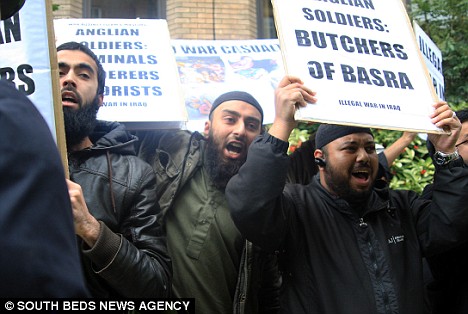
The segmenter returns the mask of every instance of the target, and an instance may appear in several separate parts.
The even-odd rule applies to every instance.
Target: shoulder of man
[[[137,131],[133,133],[138,139],[138,140],[135,146],[137,152],[137,156],[145,161],[150,164],[153,164],[154,160],[156,157],[156,151],[159,147],[163,147],[163,149],[167,147],[173,150],[179,145],[180,141],[190,137],[190,132],[186,131],[178,130],[144,130],[142,131]],[[176,147],[170,145],[172,141],[176,142],[171,144],[179,144],[174,146]],[[180,150],[181,148],[184,146],[180,146]]]
[[[197,159],[196,156],[202,156],[200,154],[204,139],[204,136],[198,132],[192,132],[182,130],[178,131],[168,132],[161,137],[159,144],[156,150],[156,155],[164,165],[164,161],[160,158],[168,158],[172,160],[176,165],[181,165],[186,159],[189,154],[192,158]]]

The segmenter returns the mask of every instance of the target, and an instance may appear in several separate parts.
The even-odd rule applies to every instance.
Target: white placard
[[[35,105],[43,116],[47,123],[55,139],[56,139],[53,94],[51,75],[51,64],[49,52],[49,46],[47,22],[46,5],[51,5],[49,1],[44,1],[37,0],[33,1],[26,1],[21,10],[9,19],[0,22],[0,78],[13,82],[18,90],[26,94]]]
[[[442,132],[433,125],[429,117],[437,98],[417,45],[412,28],[401,0],[365,0],[349,1],[339,0],[333,1],[305,0],[273,0],[274,13],[287,74],[301,77],[305,84],[317,92],[318,102],[298,111],[297,118],[301,120],[366,126],[387,129],[427,132]]]
[[[107,73],[104,102],[98,114],[99,119],[124,122],[131,128],[153,128],[179,127],[187,121],[187,114],[184,107],[183,93],[181,87],[174,55],[172,48],[166,20],[134,19],[62,19],[54,21],[57,46],[68,41],[74,41],[82,43],[89,47],[98,57]]]
[[[425,32],[421,28],[416,21],[413,21],[413,26],[419,48],[424,58],[425,63],[427,67],[432,80],[433,85],[437,95],[440,99],[444,100],[444,92],[445,88],[443,72],[442,63],[442,54],[440,50],[437,46]]]

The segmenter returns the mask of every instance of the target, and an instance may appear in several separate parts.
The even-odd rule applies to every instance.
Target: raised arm
[[[291,76],[285,76],[280,82],[277,89],[275,91],[275,117],[274,122],[268,133],[276,138],[287,142],[291,131],[296,127],[297,123],[294,118],[294,114],[299,107],[305,107],[308,102],[315,103],[316,99],[315,96],[315,92],[304,86],[302,81],[299,78]]]
[[[468,239],[468,170],[461,157],[457,156],[455,145],[459,136],[461,128],[461,123],[449,107],[445,102],[438,102],[434,107],[434,112],[432,116],[433,123],[447,131],[447,134],[429,134],[428,138],[435,147],[436,152],[442,152],[447,155],[452,155],[445,160],[438,160],[434,156],[434,162],[436,169],[434,180],[432,196],[432,201],[429,207],[418,213],[419,220],[418,221],[420,239],[426,254],[431,255],[448,249]]]
[[[448,132],[448,134],[429,134],[428,138],[434,146],[436,151],[447,153],[447,154],[455,152],[456,148],[455,146],[461,131],[461,124],[459,120],[454,113],[450,108],[446,102],[441,101],[434,104],[434,111],[431,117],[434,124]]]
[[[295,110],[300,106],[306,106],[306,101],[315,102],[314,93],[303,85],[299,79],[292,77],[285,77],[280,83],[276,93],[276,114],[274,123],[268,134],[261,135],[254,140],[250,147],[246,162],[240,169],[238,174],[231,179],[226,189],[226,195],[231,211],[231,215],[238,228],[249,240],[267,250],[275,250],[279,248],[281,241],[287,230],[288,218],[288,213],[294,205],[287,197],[283,197],[283,191],[285,184],[289,159],[287,152],[289,134],[296,124],[294,117]]]
[[[393,143],[387,147],[385,149],[383,153],[384,153],[388,165],[391,166],[392,164],[396,159],[403,151],[414,139],[417,133],[409,132],[405,131],[407,132],[403,132],[402,136],[399,138]]]

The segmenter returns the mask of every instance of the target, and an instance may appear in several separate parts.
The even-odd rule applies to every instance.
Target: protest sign
[[[422,53],[426,65],[432,80],[433,85],[436,93],[440,99],[444,100],[444,89],[445,89],[442,65],[442,54],[440,50],[434,42],[430,38],[421,28],[416,21],[413,21],[413,26],[419,48]]]
[[[49,40],[54,37],[53,33],[51,11],[52,5],[50,1],[40,0],[42,1],[26,1],[20,11],[7,20],[0,22],[0,78],[14,83],[18,90],[28,96],[42,114],[55,138],[57,139],[54,103],[60,118],[62,110],[58,87],[58,77],[56,56],[54,47],[49,50]],[[54,87],[57,98],[54,102]]]
[[[52,4],[50,0],[39,0],[35,1],[26,1],[20,11],[7,20],[0,22],[0,78],[14,83],[17,89],[25,94],[37,108],[44,118],[50,129],[59,149],[66,174],[68,174],[68,168],[62,107],[59,84],[58,67],[54,42],[54,31],[52,23]]]
[[[285,69],[287,74],[300,77],[306,85],[316,91],[318,99],[317,104],[310,104],[297,112],[297,119],[311,121],[365,126],[379,128],[437,133],[442,131],[432,124],[429,116],[433,109],[432,104],[438,100],[418,48],[413,31],[404,7],[401,0],[272,0]]]
[[[284,73],[280,50],[279,41],[274,39],[266,40],[172,40],[180,77],[185,97],[185,103],[189,118],[188,128],[194,130],[203,130],[204,121],[207,121],[212,102],[220,95],[226,92],[236,90],[246,91],[254,96],[260,103],[264,112],[264,123],[272,123],[274,116],[274,90],[277,86]]]
[[[183,95],[178,75],[174,54],[172,48],[166,20],[132,19],[61,19],[55,21],[56,45],[70,41],[74,41],[84,44],[97,55],[107,73],[104,102],[98,113],[98,119],[124,122],[129,129],[154,128],[178,128],[184,125],[187,119],[187,114],[184,107]]]

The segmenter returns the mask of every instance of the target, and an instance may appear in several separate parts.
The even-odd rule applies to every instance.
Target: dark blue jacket
[[[62,163],[50,130],[42,116],[28,98],[4,81],[0,81],[0,246],[1,250],[0,265],[0,296],[4,298],[9,297],[36,297],[40,298],[59,297],[84,297],[88,295],[84,282],[72,219],[72,211]]]

